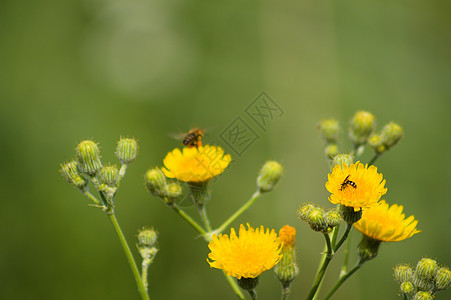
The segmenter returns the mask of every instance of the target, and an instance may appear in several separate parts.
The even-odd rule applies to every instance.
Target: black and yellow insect
[[[357,186],[355,182],[349,180],[347,179],[351,176],[349,174],[344,180],[342,184],[341,185],[340,190],[343,191],[348,185],[354,187],[352,188],[357,188]]]
[[[199,128],[192,128],[184,137],[182,143],[184,145],[191,148],[192,147],[196,147],[202,146],[202,139],[205,131]]]

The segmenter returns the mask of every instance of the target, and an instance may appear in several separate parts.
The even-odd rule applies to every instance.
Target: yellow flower
[[[325,186],[328,191],[333,194],[329,197],[329,201],[335,204],[341,204],[348,207],[353,207],[355,212],[363,208],[369,208],[375,205],[386,192],[385,183],[382,174],[377,173],[377,168],[372,165],[369,167],[358,162],[349,166],[345,164],[335,166],[331,174],[328,175],[328,180]]]
[[[353,224],[360,232],[374,240],[385,242],[392,242],[401,241],[406,239],[421,231],[416,228],[418,220],[415,220],[414,216],[411,216],[406,219],[404,214],[402,212],[404,207],[395,204],[389,207],[389,206],[383,199],[379,205],[363,211],[361,220]]]
[[[204,145],[206,146],[192,147],[186,147],[181,151],[177,148],[167,154],[164,160],[165,168],[161,169],[168,178],[176,178],[181,181],[186,182],[205,182],[222,173],[228,166],[231,160],[231,156],[228,154],[224,155],[224,151],[220,146]]]
[[[241,223],[239,231],[239,238],[236,234],[235,230],[231,228],[230,239],[226,234],[214,235],[212,240],[208,246],[211,251],[208,256],[212,261],[207,260],[211,267],[221,269],[227,274],[239,279],[243,278],[255,278],[263,272],[272,268],[279,262],[282,256],[280,253],[281,249],[281,244],[274,229],[270,230],[266,228],[266,233],[263,226],[255,229],[248,224],[248,230]]]

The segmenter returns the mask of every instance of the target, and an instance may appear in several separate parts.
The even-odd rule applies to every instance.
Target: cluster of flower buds
[[[121,161],[122,165],[120,170],[114,165],[109,165],[103,166],[101,160],[100,151],[97,143],[91,140],[85,140],[79,143],[76,148],[76,159],[62,164],[60,171],[64,179],[83,192],[87,192],[89,180],[93,183],[96,189],[100,193],[104,209],[113,208],[113,198],[117,190],[120,180],[124,176],[127,165],[136,158],[138,146],[136,140],[128,138],[121,138],[118,143],[116,153],[117,158]]]
[[[166,177],[164,173],[158,168],[152,168],[154,169],[149,169],[145,175],[145,182],[148,189],[150,193],[164,200],[167,205],[173,205],[178,198],[182,195],[182,186],[177,181],[173,182],[168,182]]]
[[[394,268],[394,276],[396,280],[400,285],[401,293],[407,297],[418,300],[426,300],[433,299],[436,292],[447,289],[451,284],[451,270],[447,267],[439,267],[435,260],[428,258],[422,258],[414,269],[406,265],[399,265]]]
[[[375,133],[376,124],[374,115],[365,111],[357,111],[351,119],[348,134],[350,140],[354,146],[353,154],[358,156],[362,153],[366,144],[373,148],[376,154],[379,155],[397,144],[403,136],[403,131],[402,127],[395,123],[391,122],[385,125],[380,133]],[[322,136],[326,143],[325,150],[326,155],[329,159],[340,153],[337,144],[340,126],[338,122],[334,119],[325,119],[320,122],[318,126]]]
[[[340,213],[335,209],[331,209],[327,211],[310,203],[308,203],[301,206],[298,210],[298,214],[301,220],[307,222],[312,230],[324,233],[330,233],[334,227],[338,226],[342,221]]]

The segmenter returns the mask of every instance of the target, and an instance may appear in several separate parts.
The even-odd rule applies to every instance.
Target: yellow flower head
[[[272,268],[279,262],[282,256],[280,253],[281,249],[281,243],[274,229],[270,230],[266,228],[266,233],[263,226],[255,229],[248,224],[248,230],[241,223],[239,231],[239,238],[236,234],[235,230],[231,228],[230,238],[224,234],[220,234],[219,236],[213,235],[213,239],[208,246],[211,251],[208,256],[212,261],[207,260],[211,267],[221,269],[227,274],[239,279],[243,278],[256,278],[263,272]]]
[[[181,150],[177,148],[167,154],[163,162],[166,167],[161,169],[168,178],[176,178],[181,181],[186,182],[205,182],[222,173],[228,166],[231,160],[231,156],[228,154],[224,155],[224,151],[220,146],[204,145],[206,146],[192,147],[186,147]]]
[[[405,220],[405,216],[402,212],[404,207],[395,204],[389,207],[389,206],[383,199],[379,205],[363,211],[361,219],[356,223],[354,225],[361,233],[375,240],[383,242],[392,242],[401,241],[406,239],[421,231],[416,228],[418,221],[412,215]]]
[[[279,238],[284,248],[293,247],[295,246],[296,233],[296,229],[295,228],[288,225],[284,225],[279,231]]]
[[[341,204],[348,207],[353,207],[356,212],[362,208],[369,208],[375,205],[379,201],[380,197],[386,193],[385,182],[381,173],[377,173],[377,168],[372,165],[369,167],[358,162],[349,166],[345,164],[335,166],[331,174],[328,174],[328,180],[325,186],[328,191],[333,194],[329,197],[329,201],[335,204]]]

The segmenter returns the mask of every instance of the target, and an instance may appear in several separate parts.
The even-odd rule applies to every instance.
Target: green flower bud
[[[123,164],[127,164],[131,162],[136,158],[138,150],[138,144],[136,140],[132,138],[122,138],[118,141],[116,151],[116,156],[120,161]]]
[[[254,290],[257,286],[259,282],[259,277],[251,278],[240,277],[242,278],[238,279],[238,284],[241,288],[245,290],[250,291]]]
[[[431,293],[424,291],[420,291],[416,293],[413,299],[416,300],[430,300],[434,299],[434,297]]]
[[[337,144],[333,144],[335,143],[326,145],[325,150],[325,154],[327,158],[332,158],[338,154],[339,152],[339,150]]]
[[[354,209],[353,207],[349,207],[342,205],[340,205],[340,212],[343,219],[346,223],[351,224],[358,222],[361,219],[362,215],[362,209],[361,209],[358,211],[354,211]]]
[[[369,136],[374,129],[374,125],[375,117],[371,113],[363,111],[358,111],[353,117],[350,126],[349,131],[349,135],[350,139],[354,144],[359,145],[363,145],[366,143]]]
[[[158,236],[158,232],[152,228],[144,228],[138,231],[138,236],[139,246],[146,247],[150,247],[148,248],[155,246],[157,241]]]
[[[174,183],[170,183],[165,187],[164,192],[165,196],[167,197],[166,202],[167,200],[167,204],[171,204],[182,195],[182,186],[177,182],[172,182]]]
[[[444,290],[448,288],[451,284],[451,271],[446,267],[442,267],[437,270],[437,271],[435,279],[435,285],[437,290]]]
[[[167,185],[166,177],[165,176],[163,172],[158,168],[156,168],[148,170],[145,176],[145,180],[148,190],[154,195],[160,197],[164,197],[165,195],[165,189]]]
[[[413,275],[413,269],[411,268],[407,265],[397,265],[394,269],[394,276],[395,278],[400,284],[404,282],[408,282],[412,281]]]
[[[373,134],[368,138],[368,142],[369,146],[373,148],[376,153],[378,154],[382,153],[387,150],[386,146],[383,143],[382,136],[378,134]]]
[[[392,147],[398,143],[403,136],[403,131],[402,127],[395,123],[391,122],[389,124],[385,125],[381,132],[382,142],[383,144],[387,149]]]
[[[282,174],[283,168],[278,162],[274,161],[267,161],[264,165],[260,171],[260,173],[257,179],[257,185],[260,190],[260,192],[268,192],[272,190],[275,186],[279,180]]]
[[[319,129],[323,138],[325,139],[327,143],[336,143],[339,133],[339,126],[338,122],[334,119],[325,119],[320,122],[318,126]]]
[[[413,284],[412,283],[407,281],[408,282],[403,282],[400,287],[400,288],[402,292],[402,293],[406,294],[410,294],[414,292],[415,288]]]
[[[88,183],[80,174],[78,170],[78,162],[76,161],[71,161],[60,165],[62,166],[61,167],[60,172],[64,179],[75,186],[76,187],[81,190],[85,188]]]
[[[327,211],[325,216],[328,227],[333,228],[339,225],[342,221],[341,214],[334,209],[331,210]]]
[[[425,291],[432,290],[434,286],[434,281],[435,275],[438,269],[437,261],[427,258],[423,258],[418,262],[413,276],[414,280],[413,281],[416,287],[420,290]]]
[[[418,277],[420,277],[426,280],[432,280],[435,276],[436,273],[438,269],[438,266],[436,261],[429,258],[422,258],[417,264],[414,275]]]
[[[349,154],[339,154],[333,157],[333,167],[336,167],[334,166],[345,164],[349,166],[350,165],[353,163],[353,156]]]
[[[367,261],[372,259],[376,257],[377,256],[379,247],[381,243],[381,241],[373,239],[363,234],[362,233],[362,238],[358,246],[358,254],[361,261]]]
[[[309,213],[309,211],[316,207],[312,204],[308,203],[303,205],[298,209],[298,214],[301,219],[301,220],[306,221],[308,220]]]
[[[76,150],[77,156],[81,171],[91,176],[94,176],[98,170],[103,166],[100,160],[100,152],[97,144],[90,140],[86,140],[78,144]]]
[[[110,187],[116,187],[119,177],[119,172],[118,168],[114,165],[109,165],[101,168],[97,173],[97,178],[99,182],[99,184],[105,184]]]
[[[325,213],[323,209],[316,207],[309,211],[307,221],[312,230],[317,231],[323,232],[327,232],[328,228],[328,225],[325,217]]]

